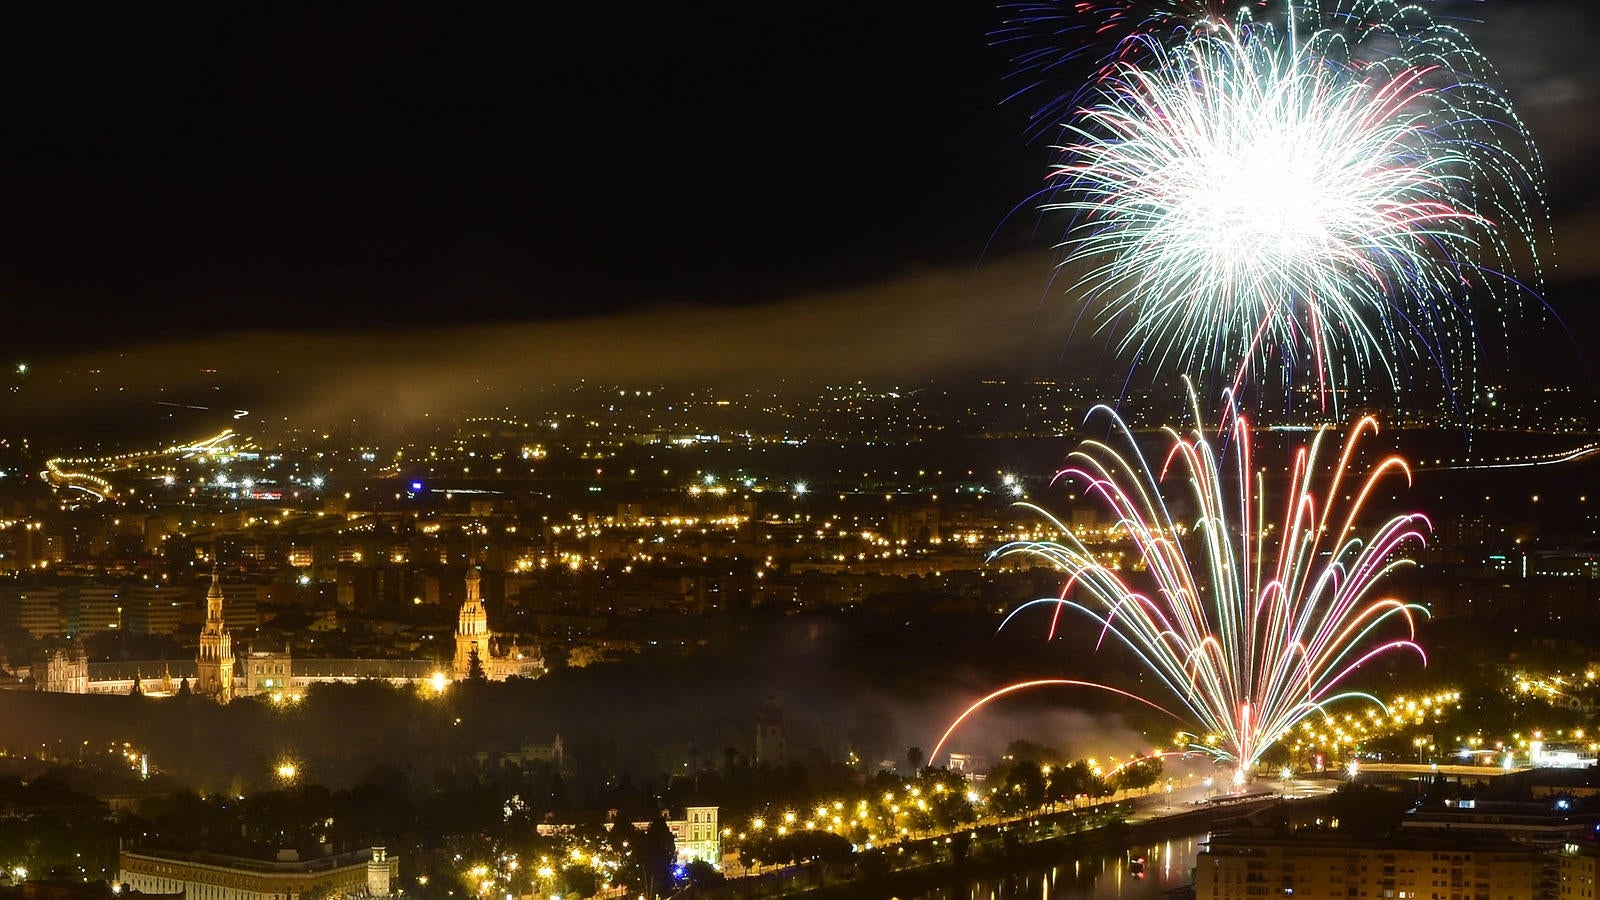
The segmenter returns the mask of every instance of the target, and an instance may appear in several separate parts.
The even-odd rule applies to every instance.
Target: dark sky
[[[1005,58],[985,43],[998,14],[987,6],[765,5],[717,3],[503,4],[523,11],[455,5],[404,11],[391,4],[297,11],[241,4],[123,4],[37,11],[8,25],[0,195],[4,248],[0,275],[14,329],[54,346],[146,334],[340,326],[422,326],[606,311],[656,301],[747,302],[878,277],[911,263],[975,258],[1007,210],[1041,177],[1045,150],[1021,142],[1023,110],[997,109]]]
[[[1001,106],[1008,61],[985,37],[1001,20],[991,3],[694,4],[355,5],[297,11],[264,4],[39,4],[28,14],[7,13],[0,150],[0,285],[8,313],[4,341],[18,357],[212,333],[429,328],[617,313],[668,304],[753,305],[883,281],[927,267],[972,267],[1007,214],[1044,176],[1047,150],[1023,139],[1027,110]],[[1486,21],[1471,28],[1500,67],[1552,163],[1558,221],[1584,250],[1563,278],[1594,274],[1584,236],[1600,233],[1592,165],[1600,123],[1597,15],[1584,0],[1508,0],[1455,6]],[[1028,245],[1026,214],[1002,230],[991,261]]]

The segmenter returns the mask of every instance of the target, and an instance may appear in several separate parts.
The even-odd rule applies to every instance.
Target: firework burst
[[[1168,429],[1169,448],[1153,467],[1126,424],[1110,409],[1100,406],[1122,451],[1103,441],[1086,441],[1057,478],[1079,485],[1104,506],[1117,532],[1133,545],[1139,576],[1131,580],[1054,518],[1060,541],[1013,543],[996,552],[1039,556],[1067,574],[1061,595],[1025,603],[1005,619],[1010,624],[1027,610],[1049,607],[1049,635],[1054,638],[1063,612],[1086,615],[1098,624],[1101,642],[1112,637],[1128,647],[1176,701],[1167,703],[1194,733],[1193,748],[1234,762],[1243,776],[1291,726],[1338,700],[1366,696],[1341,687],[1352,673],[1373,657],[1398,651],[1423,652],[1413,640],[1420,607],[1377,594],[1379,582],[1406,562],[1404,550],[1423,543],[1428,521],[1418,513],[1394,516],[1372,531],[1361,530],[1367,502],[1393,477],[1409,481],[1409,468],[1398,456],[1381,459],[1361,476],[1354,472],[1362,438],[1378,430],[1374,418],[1359,419],[1336,452],[1325,428],[1292,452],[1285,472],[1284,503],[1275,516],[1269,513],[1266,469],[1257,469],[1248,420],[1233,412],[1217,440],[1208,440],[1195,409],[1195,429],[1187,435]],[[1051,685],[1096,687],[1129,697],[1122,689],[1075,680],[1048,679],[1004,687],[970,706],[935,744],[935,758],[955,729],[990,701],[1023,689]],[[1172,511],[1181,504],[1193,508],[1183,519]],[[1168,712],[1149,698],[1139,701]]]
[[[1073,217],[1062,247],[1091,309],[1138,365],[1185,372],[1204,385],[1217,375],[1235,389],[1247,380],[1315,381],[1319,398],[1377,371],[1396,389],[1415,361],[1454,389],[1476,369],[1480,348],[1477,309],[1513,310],[1529,290],[1508,272],[1527,268],[1536,284],[1544,225],[1541,170],[1529,137],[1502,96],[1478,77],[1488,66],[1448,29],[1396,24],[1369,11],[1303,37],[1293,25],[1203,23],[1171,48],[1151,36],[1136,37],[1141,63],[1116,63],[1094,84],[1089,102],[1067,126],[1047,208]]]

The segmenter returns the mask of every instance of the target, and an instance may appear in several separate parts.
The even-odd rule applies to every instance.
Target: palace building
[[[283,851],[277,860],[258,860],[207,853],[147,853],[124,850],[119,853],[119,881],[129,889],[145,893],[180,894],[188,900],[299,900],[304,896],[339,898],[394,896],[398,877],[398,859],[381,846],[336,856],[323,856],[302,861],[294,851]]]
[[[313,683],[379,681],[402,685],[466,679],[475,655],[487,680],[500,681],[512,677],[535,678],[545,673],[544,659],[536,648],[525,650],[512,641],[501,644],[489,627],[486,607],[481,596],[481,574],[472,566],[466,575],[466,596],[458,615],[453,659],[447,662],[425,659],[346,659],[296,658],[287,650],[252,650],[236,658],[224,616],[224,595],[220,572],[214,570],[206,599],[206,616],[194,661],[174,660],[91,663],[76,642],[63,649],[41,653],[29,670],[35,690],[65,693],[129,694],[136,691],[147,696],[171,695],[185,682],[195,694],[225,704],[238,697],[263,695],[276,699],[295,695]]]

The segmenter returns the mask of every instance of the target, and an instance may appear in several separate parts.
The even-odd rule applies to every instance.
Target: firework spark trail
[[[1367,696],[1341,688],[1351,674],[1372,658],[1402,649],[1426,657],[1413,640],[1419,606],[1375,595],[1379,582],[1407,562],[1405,550],[1423,544],[1428,521],[1418,513],[1394,516],[1371,532],[1361,529],[1368,502],[1383,483],[1397,476],[1409,483],[1409,468],[1399,457],[1387,457],[1359,476],[1352,471],[1362,437],[1378,432],[1375,420],[1366,416],[1349,429],[1335,463],[1327,464],[1329,430],[1324,428],[1291,455],[1281,516],[1269,516],[1264,472],[1256,468],[1249,422],[1231,411],[1218,438],[1208,439],[1197,408],[1191,433],[1167,429],[1170,445],[1156,466],[1150,463],[1126,423],[1106,406],[1095,411],[1109,418],[1112,438],[1084,442],[1057,478],[1078,484],[1102,503],[1144,567],[1142,591],[1050,515],[1062,538],[1054,542],[1014,542],[996,553],[1040,556],[1065,573],[1067,585],[1060,595],[1026,603],[1007,617],[1002,629],[1028,610],[1046,605],[1085,614],[1098,623],[1101,641],[1112,636],[1133,651],[1144,667],[1178,700],[1197,736],[1193,747],[1235,762],[1245,774],[1288,729],[1334,700]],[[1007,686],[972,705],[952,724],[935,747],[935,756],[957,727],[990,701],[1035,684],[1078,683],[1052,680]],[[1403,626],[1407,636],[1383,641],[1379,636],[1388,622]],[[1174,516],[1170,505],[1187,501],[1195,508],[1187,522]]]
[[[1004,23],[990,34],[993,44],[1011,52],[1013,90],[1005,101],[1032,100],[1030,134],[1054,133],[1070,115],[1086,87],[1120,63],[1141,64],[1146,47],[1137,37],[1156,37],[1161,43],[1176,40],[1203,21],[1232,19],[1244,11],[1266,12],[1267,3],[1255,0],[1031,0],[1003,3]],[[1064,91],[1057,85],[1071,85]]]
[[[1483,338],[1474,322],[1483,306],[1504,315],[1519,306],[1526,289],[1507,272],[1528,268],[1536,285],[1548,218],[1541,199],[1543,174],[1530,138],[1502,95],[1488,85],[1489,67],[1454,30],[1432,24],[1412,7],[1363,4],[1359,29],[1347,25],[1301,34],[1290,24],[1202,22],[1172,46],[1151,35],[1134,35],[1139,63],[1115,62],[1091,86],[1087,104],[1066,124],[1046,208],[1073,217],[1060,249],[1080,274],[1075,284],[1105,328],[1119,332],[1116,347],[1155,371],[1183,370],[1205,386],[1242,383],[1253,373],[1310,371],[1324,401],[1334,389],[1379,372],[1395,390],[1414,361],[1428,364],[1448,386],[1473,376]]]
[[[929,759],[931,764],[936,759],[946,742],[969,718],[991,702],[1014,693],[1040,687],[1081,687],[1104,691],[1130,699],[1150,707],[1178,721],[1183,721],[1181,717],[1148,699],[1127,691],[1094,682],[1071,679],[1037,679],[1010,684],[1000,688],[973,703],[955,719],[950,724],[935,744]]]

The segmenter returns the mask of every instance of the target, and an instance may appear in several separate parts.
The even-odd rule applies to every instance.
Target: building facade
[[[721,833],[719,826],[719,808],[715,806],[687,807],[683,818],[669,818],[666,823],[673,834],[678,860],[683,863],[698,860],[720,867],[722,863]]]
[[[69,650],[45,655],[36,661],[32,674],[38,689],[68,693],[128,694],[137,680],[146,696],[161,696],[173,693],[155,680],[165,674],[173,684],[188,680],[194,693],[225,703],[242,696],[298,693],[313,683],[379,681],[406,686],[444,678],[465,679],[475,652],[487,679],[499,681],[513,676],[531,678],[545,674],[544,660],[537,650],[525,651],[513,643],[502,652],[496,649],[479,590],[480,578],[476,569],[470,569],[467,580],[467,597],[459,613],[453,662],[445,666],[426,659],[295,659],[289,651],[250,651],[242,659],[235,656],[224,610],[230,606],[222,590],[219,573],[214,572],[206,600],[206,616],[194,661],[157,661],[89,663],[74,643]],[[131,633],[151,633],[157,630],[143,617],[152,610],[171,611],[175,623],[184,596],[180,588],[131,589],[122,596],[133,605],[124,609]]]
[[[1485,836],[1407,836],[1384,841],[1363,841],[1325,832],[1280,834],[1268,829],[1243,829],[1213,835],[1207,849],[1198,855],[1196,870],[1197,900],[1256,900],[1271,896],[1389,900],[1531,900],[1543,896],[1541,854],[1535,848]]]
[[[45,650],[35,658],[31,670],[36,690],[66,693],[87,693],[89,676],[87,656],[79,643],[73,642],[63,648]]]
[[[1565,845],[1557,856],[1557,882],[1556,897],[1560,900],[1594,900],[1600,887],[1600,848],[1591,843]]]
[[[271,861],[240,858],[206,853],[176,854],[123,851],[119,854],[119,881],[132,890],[148,893],[182,893],[186,900],[297,900],[306,894],[329,893],[337,897],[364,895],[389,896],[392,884],[398,879],[398,858],[379,847],[347,854],[306,860],[286,859]]]
[[[721,835],[719,824],[719,806],[692,806],[686,808],[682,817],[673,816],[671,810],[662,809],[661,815],[673,837],[677,862],[685,864],[692,861],[703,861],[720,868],[723,862]],[[648,820],[631,822],[635,831],[646,832],[655,824]],[[539,834],[557,833],[554,829],[547,831],[541,826]],[[608,821],[606,826],[609,831],[612,826]]]

